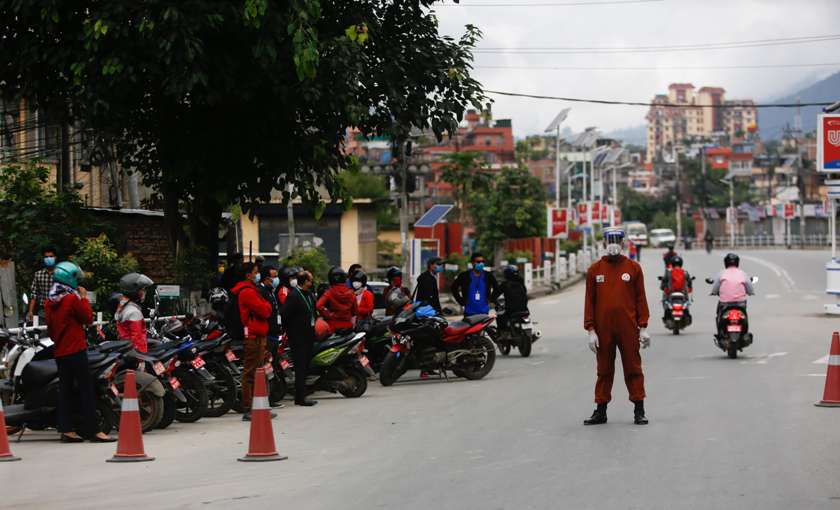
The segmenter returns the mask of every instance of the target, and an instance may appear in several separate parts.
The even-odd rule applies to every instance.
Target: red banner
[[[578,226],[588,226],[588,203],[580,203],[577,205],[578,217]]]
[[[592,209],[592,224],[599,224],[601,221],[601,201],[594,201]]]
[[[568,211],[565,207],[560,209],[548,208],[548,237],[553,238],[559,238],[564,239],[568,238]]]
[[[790,219],[794,218],[795,213],[794,204],[790,203],[785,203],[784,206],[784,218],[786,219]]]
[[[602,204],[601,209],[601,218],[603,223],[608,225],[612,225],[611,221],[613,216],[609,213],[612,206],[606,204]]]
[[[818,117],[817,142],[817,172],[840,172],[840,115],[836,114],[823,114]]]
[[[622,221],[622,216],[621,211],[618,207],[614,207],[613,212],[613,226],[620,226]]]

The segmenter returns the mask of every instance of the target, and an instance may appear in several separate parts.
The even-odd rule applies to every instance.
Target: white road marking
[[[747,255],[742,255],[741,258],[755,262],[771,270],[781,279],[784,286],[787,291],[790,292],[794,290],[796,286],[794,281],[786,270],[782,267],[776,264],[763,259]]]
[[[777,299],[781,297],[779,294],[768,294],[764,297],[766,297],[766,299]]]
[[[821,364],[825,365],[828,363],[829,355],[827,355],[825,356],[813,361],[812,364]]]
[[[809,294],[806,295],[801,298],[804,300],[812,301],[810,300],[817,300],[818,298],[819,297]]]
[[[770,353],[772,354],[761,355],[757,356],[753,359],[742,361],[741,360],[740,364],[747,364],[764,365],[768,364],[769,360],[775,357],[780,357],[785,356],[789,353],[785,352]]]
[[[675,380],[704,380],[709,378],[706,376],[681,376],[683,377],[678,377],[672,378]]]
[[[538,362],[534,362],[530,363],[530,365],[535,366],[540,365],[546,362],[544,361],[536,361]]]
[[[543,305],[555,305],[560,303],[560,300],[554,299],[553,300],[539,301],[535,302],[538,304]]]
[[[800,376],[807,377],[826,377],[826,374],[808,373],[810,374],[800,374]]]

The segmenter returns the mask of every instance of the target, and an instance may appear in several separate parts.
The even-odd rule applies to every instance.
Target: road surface
[[[247,427],[236,415],[170,427],[144,436],[146,451],[158,460],[139,464],[105,464],[115,445],[58,444],[53,433],[29,433],[11,447],[24,461],[0,464],[0,507],[17,509],[66,508],[159,508],[434,509],[537,509],[840,508],[840,410],[813,407],[822,394],[826,365],[818,363],[828,352],[831,331],[840,328],[840,319],[822,316],[825,252],[745,251],[741,268],[761,278],[749,310],[756,342],[736,360],[730,360],[712,344],[714,301],[702,279],[719,271],[723,253],[685,252],[686,267],[696,278],[695,324],[678,337],[663,329],[656,280],[662,266],[654,249],[643,252],[651,314],[652,347],[644,352],[650,426],[635,426],[622,378],[618,374],[607,426],[582,427],[593,407],[594,361],[581,326],[583,285],[534,301],[531,309],[544,334],[530,358],[499,357],[494,371],[483,381],[419,381],[415,372],[390,389],[374,383],[364,397],[355,401],[324,394],[315,408],[286,407],[274,422],[280,453],[290,456],[288,461],[246,465],[235,460],[246,451]]]

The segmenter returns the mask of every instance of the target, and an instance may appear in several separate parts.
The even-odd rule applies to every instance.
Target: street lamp
[[[559,211],[560,207],[560,125],[564,122],[568,115],[570,108],[565,108],[557,114],[557,115],[545,130],[546,133],[552,132],[556,132],[555,157],[555,206]]]
[[[731,217],[728,217],[730,225],[730,247],[735,247],[735,228],[737,224],[737,219],[734,206],[734,179],[732,174],[730,174],[725,178],[719,181],[725,184],[728,184],[729,188],[730,206],[729,208]]]

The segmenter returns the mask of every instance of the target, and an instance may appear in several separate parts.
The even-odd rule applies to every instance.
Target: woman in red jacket
[[[367,275],[359,269],[350,279],[351,286],[354,291],[356,299],[356,312],[355,316],[357,325],[361,322],[371,320],[375,306],[374,295],[366,286],[367,282]]]
[[[329,325],[333,332],[344,329],[353,329],[353,320],[357,312],[357,304],[355,292],[347,286],[347,274],[341,267],[332,267],[327,275],[330,286],[317,301],[316,307],[319,313]]]
[[[84,326],[93,323],[93,316],[85,287],[78,286],[78,280],[82,275],[81,268],[70,262],[61,262],[54,268],[53,283],[45,307],[49,335],[55,344],[54,353],[59,375],[59,396],[57,410],[57,427],[62,442],[72,443],[81,442],[86,438],[94,442],[112,442],[116,440],[97,430],[96,403],[92,377],[89,368],[86,337]],[[74,387],[77,389],[81,414],[81,435],[74,431],[72,415],[71,411],[74,406]]]

